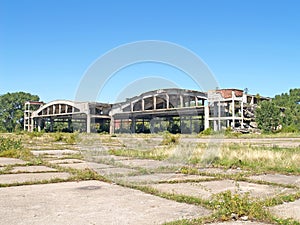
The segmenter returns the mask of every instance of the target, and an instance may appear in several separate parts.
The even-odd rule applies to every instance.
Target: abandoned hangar
[[[205,129],[210,128],[216,131],[229,127],[241,129],[248,129],[255,126],[255,121],[254,112],[258,102],[269,99],[258,96],[250,95],[245,91],[237,89],[221,89],[204,92],[199,91],[174,88],[149,91],[115,104],[110,104],[95,102],[80,102],[65,100],[56,100],[48,103],[29,101],[25,103],[24,120],[24,130],[31,132],[35,130],[39,131],[44,130],[51,132],[58,130],[68,131],[95,132],[124,133],[154,133],[167,130],[172,133],[198,133]]]

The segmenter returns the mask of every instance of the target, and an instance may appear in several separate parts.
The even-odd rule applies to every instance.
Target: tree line
[[[290,89],[289,93],[282,93],[281,95],[277,95],[270,101],[264,101],[260,102],[258,107],[256,110],[256,121],[260,129],[265,132],[276,132],[280,131],[285,132],[300,132],[300,88]]]
[[[265,132],[276,132],[280,130],[284,132],[300,132],[300,88],[296,88],[291,90],[287,93],[282,93],[281,95],[277,95],[270,101],[264,101],[260,102],[256,110],[256,121],[260,129]],[[26,101],[39,101],[40,99],[38,95],[33,95],[29,93],[21,92],[17,92],[13,93],[8,93],[0,96],[0,132],[13,132],[22,130],[24,125],[24,105]]]
[[[20,92],[17,92],[13,93],[9,93],[2,95],[0,95],[0,131],[3,132],[10,132],[19,131],[23,129],[24,125],[24,105],[26,101],[38,101],[40,100],[39,96],[30,94],[31,93]]]

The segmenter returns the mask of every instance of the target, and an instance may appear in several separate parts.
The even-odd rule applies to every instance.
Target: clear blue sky
[[[243,1],[239,0],[143,0],[134,1],[130,0],[85,0],[0,0],[0,95],[9,92],[23,91],[39,95],[41,99],[46,102],[57,99],[74,99],[77,88],[83,75],[88,68],[97,58],[113,48],[131,42],[145,40],[159,40],[172,42],[187,48],[197,54],[209,67],[214,74],[222,89],[231,87],[243,89],[247,87],[252,94],[258,93],[270,97],[300,86],[300,0],[247,0]],[[121,71],[120,76],[116,76],[110,80],[100,94],[98,101],[114,102],[127,86],[146,76],[163,77],[168,81],[180,84],[180,87],[194,89],[193,83],[183,75],[171,68],[164,66],[149,63],[145,65],[134,65]]]

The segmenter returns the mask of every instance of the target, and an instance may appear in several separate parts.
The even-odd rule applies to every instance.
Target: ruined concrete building
[[[94,132],[129,133],[147,133],[158,132],[167,130],[172,133],[198,133],[208,128],[212,128],[216,131],[230,127],[244,131],[248,130],[256,127],[254,114],[258,101],[267,100],[267,98],[251,95],[242,90],[234,89],[225,89],[203,92],[191,90],[173,88],[171,89],[163,89],[146,92],[138,96],[126,99],[126,101],[113,104],[109,104],[94,102],[78,102],[63,100],[58,100],[50,102],[46,104],[42,102],[26,102],[24,116],[24,130],[29,131],[37,130],[38,131],[45,130],[50,132],[55,131],[66,131],[71,132],[76,130],[89,133]]]

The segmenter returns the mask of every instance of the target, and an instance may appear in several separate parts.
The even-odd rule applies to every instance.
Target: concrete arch
[[[160,121],[168,121],[169,126],[173,126],[173,119],[179,120],[181,130],[184,120],[188,120],[190,133],[193,130],[199,131],[204,129],[204,112],[205,102],[207,99],[207,94],[203,92],[191,90],[175,88],[171,88],[167,89],[160,89],[146,92],[134,97],[130,98],[123,102],[114,104],[110,113],[111,119],[111,130],[112,134],[116,129],[121,130],[124,128],[123,124],[130,124],[130,131],[135,134],[136,130],[136,125],[138,122],[144,132],[145,122],[150,129],[155,128],[154,124],[156,120]],[[198,128],[193,127],[192,123],[203,124],[198,126]]]
[[[69,115],[81,113],[85,113],[86,115],[86,111],[85,107],[81,107],[83,106],[83,103],[77,103],[72,101],[66,100],[54,100],[56,101],[52,101],[44,105],[40,108],[37,111],[33,112],[33,116],[38,117],[47,117],[57,115],[64,115],[69,114]]]
[[[173,88],[169,88],[167,89],[162,89],[145,92],[137,96],[132,97],[123,102],[114,104],[111,115],[118,113],[122,113],[131,111],[131,112],[135,111],[156,110],[174,108],[178,108],[191,107],[191,102],[193,102],[192,106],[198,106],[200,100],[203,107],[204,101],[207,100],[207,94],[203,92],[185,89]]]

